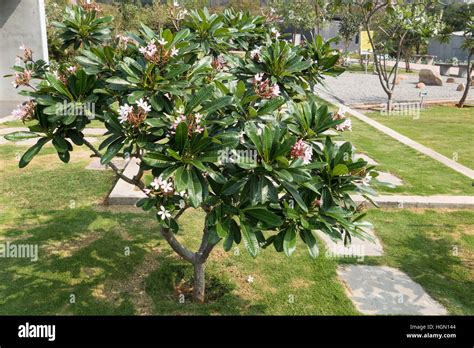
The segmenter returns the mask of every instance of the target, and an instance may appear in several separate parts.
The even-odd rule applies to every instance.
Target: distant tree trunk
[[[471,76],[472,75],[474,66],[471,66],[471,61],[473,52],[471,49],[469,56],[468,55],[467,68],[467,76],[465,89],[463,95],[460,100],[457,106],[461,108],[463,107],[467,98],[469,92],[472,79]]]

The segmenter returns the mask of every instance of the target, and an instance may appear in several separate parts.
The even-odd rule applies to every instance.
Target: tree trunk
[[[198,262],[193,264],[194,269],[193,290],[193,300],[199,303],[204,303],[205,299],[205,280],[204,263],[200,263]]]
[[[473,72],[473,67],[471,67],[471,64],[472,52],[471,52],[468,57],[467,67],[467,76],[465,89],[463,94],[457,106],[461,108],[463,107],[467,98],[469,91],[472,79],[471,76]]]
[[[392,95],[390,92],[389,94],[386,95],[388,95],[387,104],[387,112],[391,112],[393,106],[393,102]]]

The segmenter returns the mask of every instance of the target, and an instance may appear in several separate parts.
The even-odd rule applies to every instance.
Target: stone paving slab
[[[413,281],[404,273],[397,269],[385,266],[347,265],[349,266],[339,266],[337,272],[339,277],[344,281],[348,295],[358,310],[363,314],[376,315],[448,315],[446,309],[428,295],[421,286]]]
[[[92,160],[85,169],[90,170],[98,170],[102,171],[105,170],[110,169],[110,167],[106,165],[102,165],[100,162],[100,158],[96,157],[93,157]],[[123,169],[125,166],[125,160],[121,158],[117,158],[111,161],[120,169]]]
[[[364,239],[357,236],[353,236],[350,245],[344,247],[344,235],[342,239],[336,239],[319,230],[315,233],[323,240],[327,248],[326,256],[347,257],[381,256],[383,255],[383,248],[380,241],[372,229],[366,229],[365,231],[366,235]]]
[[[386,195],[382,196],[370,197],[383,208],[438,208],[461,209],[474,209],[474,196],[444,196],[442,195],[426,196],[396,195]],[[362,195],[351,195],[351,197],[355,202],[360,204],[366,202],[370,204]]]
[[[386,172],[377,172],[380,174],[374,179],[377,181],[390,184],[394,186],[401,186],[403,185],[403,181],[401,179],[394,175],[390,173]]]
[[[113,189],[109,196],[107,201],[109,205],[135,205],[138,200],[147,196],[144,193],[133,185],[119,179]],[[136,158],[132,158],[126,166],[124,171],[124,175],[131,178],[137,174],[139,170],[139,163]]]

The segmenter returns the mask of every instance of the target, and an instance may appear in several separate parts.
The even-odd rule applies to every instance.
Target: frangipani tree
[[[311,256],[318,257],[318,248],[313,231],[318,229],[349,242],[352,235],[363,235],[363,215],[348,193],[356,191],[364,195],[373,193],[367,183],[376,173],[362,160],[354,160],[352,144],[333,142],[334,133],[351,129],[350,120],[316,102],[310,89],[337,54],[326,47],[319,54],[315,45],[307,52],[275,37],[271,27],[266,24],[263,36],[260,30],[243,35],[221,24],[229,21],[220,15],[212,16],[205,10],[190,13],[179,31],[164,30],[157,33],[144,26],[139,35],[127,34],[93,47],[80,49],[74,63],[60,64],[57,70],[40,61],[33,61],[30,51],[25,50],[24,66],[16,66],[15,84],[33,88],[21,93],[31,98],[14,113],[29,124],[31,132],[15,132],[6,137],[11,140],[38,137],[38,142],[23,154],[19,167],[25,167],[46,143],[52,142],[62,162],[68,162],[75,146],[86,146],[125,181],[135,185],[147,195],[136,204],[146,210],[154,211],[157,219],[157,229],[175,252],[194,267],[193,298],[202,303],[205,298],[204,265],[213,249],[220,243],[226,251],[242,241],[250,254],[256,258],[261,249],[271,246],[289,256],[294,252],[298,237],[305,243]],[[199,249],[192,251],[175,238],[180,233],[179,218],[189,208],[202,209],[205,213],[205,221]],[[92,116],[105,124],[107,137],[97,149],[83,137]],[[140,171],[135,177],[127,177],[111,161],[118,156],[134,157],[139,161]],[[228,52],[252,42],[244,58]],[[82,110],[89,102],[96,106],[86,112],[64,113],[65,109]],[[153,174],[154,180],[147,186],[141,178],[147,170]],[[206,35],[205,30],[212,30],[220,35]],[[223,36],[233,39],[223,44]],[[311,69],[319,64],[325,69]]]

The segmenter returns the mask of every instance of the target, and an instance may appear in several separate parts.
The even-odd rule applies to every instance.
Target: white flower
[[[257,73],[254,77],[255,82],[261,82],[263,79],[263,73]]]
[[[18,48],[21,50],[25,50],[27,47],[23,44]]]
[[[200,123],[202,119],[203,115],[199,113],[196,113],[195,116],[196,123]]]
[[[161,190],[165,193],[171,192],[173,190],[173,186],[172,182],[165,182],[160,186]]]
[[[261,56],[260,58],[261,52],[261,47],[258,47],[256,48],[250,52],[250,58],[253,60],[258,59],[256,60],[261,61]]]
[[[180,3],[179,5],[178,1],[174,0],[173,2],[173,6],[176,7],[180,7]]]
[[[247,282],[249,283],[253,283],[254,281],[254,277],[251,275],[250,274],[247,278]]]
[[[160,211],[157,212],[158,216],[162,219],[160,220],[164,220],[171,217],[171,213],[167,210],[166,209],[164,206],[160,206]]]
[[[173,47],[171,51],[171,56],[173,57],[177,55],[178,55],[179,50]]]
[[[147,195],[151,193],[151,190],[149,189],[144,188],[146,189],[143,190],[146,195],[147,193]]]
[[[162,46],[164,46],[169,42],[167,41],[166,40],[162,38],[163,39],[158,40],[158,43]]]
[[[352,124],[351,120],[347,118],[343,123],[336,125],[336,127],[335,127],[337,131],[345,131],[347,130],[352,131]]]
[[[278,39],[281,35],[279,31],[275,28],[272,28],[271,31],[273,35],[274,33],[274,36]]]
[[[141,107],[141,109],[146,112],[150,112],[151,110],[151,106],[142,98],[140,98],[136,103],[140,109]]]
[[[184,209],[186,205],[185,201],[182,199],[179,201],[179,207],[180,209]]]
[[[129,113],[133,110],[133,107],[128,105],[129,104],[125,104],[122,106],[120,106],[119,110],[120,116],[119,118],[121,123],[127,122]]]
[[[10,113],[17,119],[21,119],[25,114],[24,109],[21,104],[19,104],[16,109],[15,109]]]

